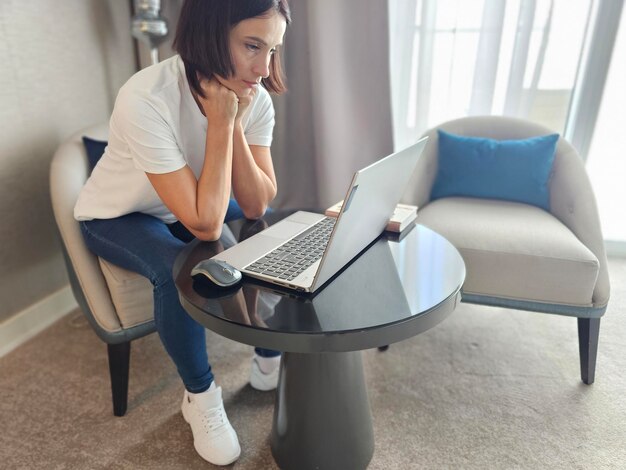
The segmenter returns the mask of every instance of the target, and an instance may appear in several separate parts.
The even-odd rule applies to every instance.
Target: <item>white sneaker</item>
[[[280,356],[273,358],[264,358],[255,354],[252,360],[250,378],[250,385],[255,389],[261,391],[268,391],[276,389],[278,383],[280,367]],[[260,364],[262,360],[265,362],[262,369]]]
[[[233,462],[240,456],[241,450],[236,433],[230,423],[225,412],[222,399],[221,388],[212,385],[210,389],[204,392],[197,394],[190,393],[185,389],[181,410],[185,421],[190,424],[194,439],[194,447],[202,458],[215,465],[227,465]]]

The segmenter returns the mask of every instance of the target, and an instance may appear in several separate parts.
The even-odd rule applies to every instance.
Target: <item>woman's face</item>
[[[219,76],[219,81],[225,86],[233,91],[239,96],[244,96],[252,92],[259,84],[261,79],[269,76],[269,67],[271,56],[276,52],[276,48],[281,45],[286,28],[286,22],[283,16],[277,11],[273,11],[265,16],[246,19],[238,23],[230,32],[230,47],[234,68],[234,75],[227,79]]]

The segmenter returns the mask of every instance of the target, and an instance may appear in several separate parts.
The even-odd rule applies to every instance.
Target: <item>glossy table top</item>
[[[460,299],[460,292],[465,276],[465,266],[459,253],[446,239],[426,227],[415,225],[398,240],[384,234],[313,295],[299,294],[247,277],[237,286],[226,290],[217,288],[202,277],[191,278],[190,272],[194,265],[235,243],[239,233],[226,230],[218,242],[192,242],[180,253],[174,268],[174,277],[183,305],[196,320],[208,328],[234,340],[262,347],[294,352],[349,351],[385,345],[405,339],[428,329],[448,317]],[[283,212],[268,216],[264,219],[270,224],[287,215]],[[250,232],[247,222],[241,233]],[[256,228],[263,223],[257,221]]]

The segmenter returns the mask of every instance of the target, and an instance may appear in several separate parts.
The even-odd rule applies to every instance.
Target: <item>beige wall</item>
[[[108,119],[117,90],[135,70],[135,56],[130,31],[130,7],[127,0],[0,0],[0,323],[66,285],[68,281],[55,231],[48,193],[48,170],[51,157],[59,143],[79,129]]]

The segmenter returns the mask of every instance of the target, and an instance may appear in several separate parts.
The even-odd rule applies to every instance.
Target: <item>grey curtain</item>
[[[279,191],[273,207],[313,207],[324,208],[342,198],[354,171],[392,152],[393,148],[390,81],[389,77],[388,20],[387,2],[380,0],[290,0],[293,20],[285,39],[284,58],[289,90],[286,94],[276,98],[276,124],[272,151],[278,180]]]

